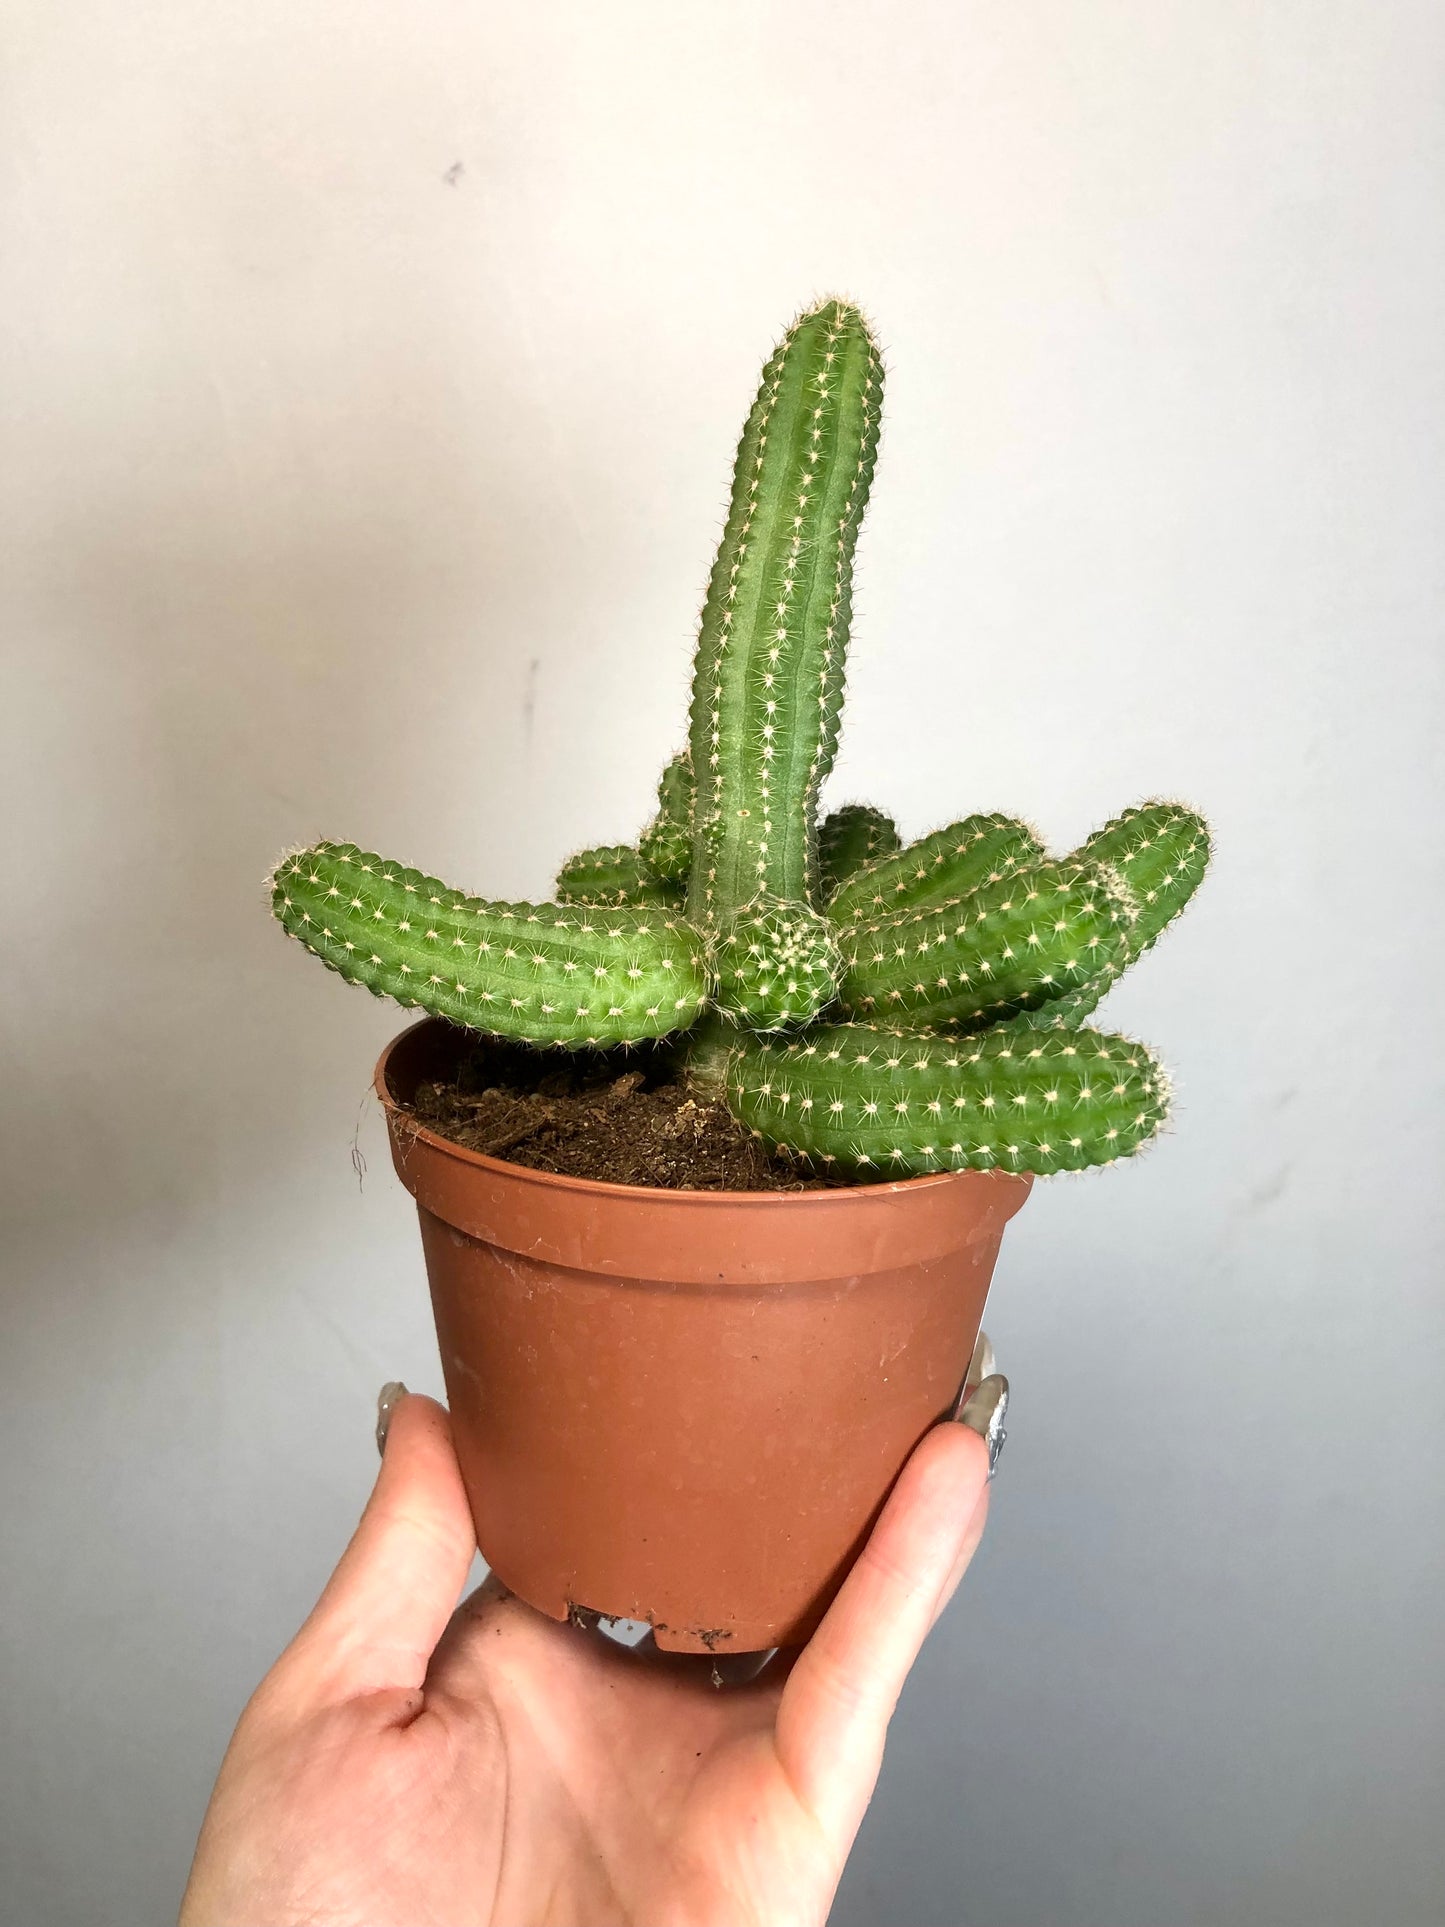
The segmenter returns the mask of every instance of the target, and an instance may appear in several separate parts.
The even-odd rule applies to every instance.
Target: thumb
[[[403,1394],[391,1409],[378,1479],[355,1532],[316,1606],[276,1669],[313,1706],[334,1704],[386,1690],[420,1691],[433,1651],[460,1597],[476,1548],[474,1529],[445,1409],[429,1398]]]

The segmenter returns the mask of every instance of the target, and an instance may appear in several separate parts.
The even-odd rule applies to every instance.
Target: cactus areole
[[[635,845],[586,849],[563,865],[551,903],[492,902],[347,842],[321,841],[282,856],[271,877],[273,911],[286,931],[347,981],[479,1032],[572,1051],[674,1036],[691,1076],[778,1153],[866,1180],[965,1170],[1045,1174],[1109,1163],[1152,1140],[1168,1116],[1169,1080],[1148,1048],[1086,1022],[1115,980],[1182,910],[1203,874],[1210,850],[1204,821],[1179,803],[1152,801],[1128,810],[1070,853],[1050,855],[1027,824],[995,814],[971,815],[906,846],[881,810],[854,804],[818,821],[819,794],[836,756],[851,613],[854,552],[873,477],[884,387],[883,361],[859,308],[830,298],[800,314],[768,361],[739,443],[727,521],[708,584],[697,640],[687,746],[663,771],[656,815]]]

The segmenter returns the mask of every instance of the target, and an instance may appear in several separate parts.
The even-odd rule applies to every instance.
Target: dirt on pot
[[[420,1125],[467,1149],[554,1174],[663,1189],[750,1192],[817,1190],[858,1183],[857,1174],[816,1175],[768,1153],[735,1119],[724,1103],[696,1099],[680,1083],[671,1053],[657,1049],[558,1057],[503,1043],[480,1040],[466,1048],[451,1078],[419,1084],[409,1108]]]

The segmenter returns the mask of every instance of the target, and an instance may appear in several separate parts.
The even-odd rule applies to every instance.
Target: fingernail
[[[959,1399],[959,1406],[982,1381],[996,1372],[997,1368],[994,1350],[986,1332],[980,1331]]]
[[[378,1452],[383,1453],[393,1410],[400,1400],[407,1395],[407,1387],[401,1381],[389,1381],[382,1386],[377,1399],[376,1441]]]
[[[992,1480],[1007,1436],[1004,1425],[1009,1399],[1008,1381],[1002,1374],[992,1373],[961,1401],[955,1415],[958,1421],[972,1429],[984,1440],[988,1448],[988,1477]]]

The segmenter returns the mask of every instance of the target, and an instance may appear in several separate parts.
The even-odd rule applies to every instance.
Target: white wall
[[[538,893],[570,847],[632,832],[681,726],[691,630],[755,368],[795,305],[834,289],[862,299],[889,347],[888,426],[861,572],[845,752],[833,794],[886,801],[914,833],[973,807],[1021,810],[1063,844],[1142,794],[1181,793],[1216,821],[1218,865],[1199,903],[1110,1008],[1178,1067],[1179,1130],[1136,1167],[1042,1187],[1008,1239],[990,1322],[1017,1397],[989,1545],[913,1685],[835,1920],[1043,1927],[1425,1927],[1444,1911],[1441,1366],[1438,944],[1445,14],[1430,0],[1015,0],[1006,4],[557,5],[7,0],[3,786],[6,1062],[0,1917],[21,1927],[121,1927],[168,1918],[230,1721],[327,1571],[372,1477],[371,1399],[385,1377],[438,1386],[417,1242],[365,1085],[398,1014],[323,975],[269,925],[259,879],[288,840],[349,834],[479,888]]]

